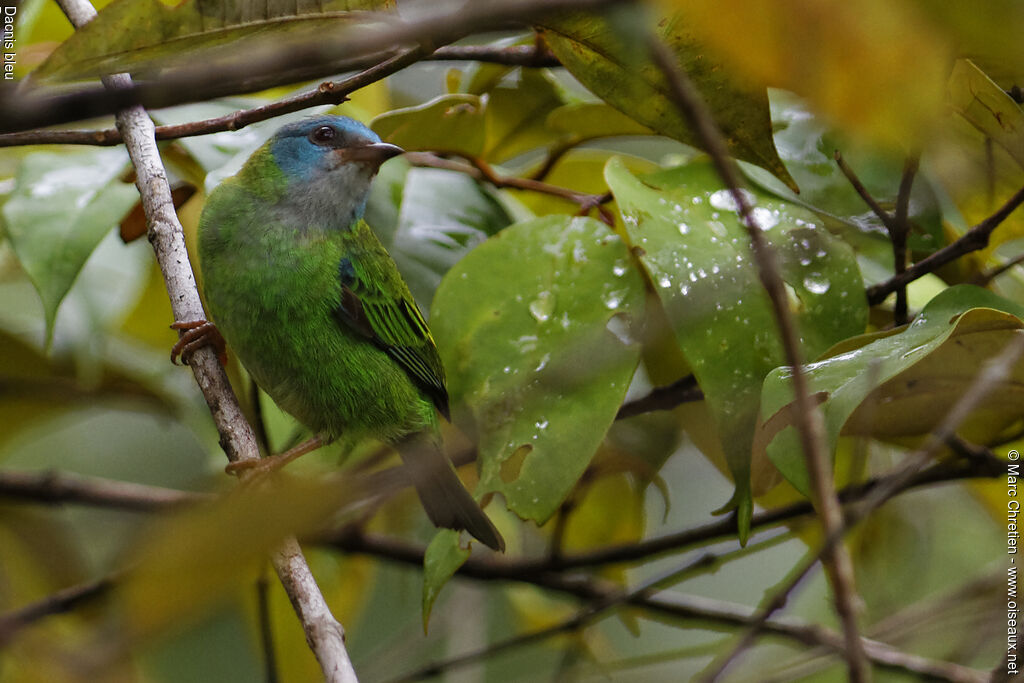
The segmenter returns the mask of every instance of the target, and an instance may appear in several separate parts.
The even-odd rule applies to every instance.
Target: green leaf
[[[385,141],[400,146],[407,150],[441,150],[454,152],[472,157],[479,157],[484,150],[485,129],[484,104],[478,96],[465,94],[452,94],[438,97],[420,105],[391,111],[375,118],[370,127]]]
[[[960,58],[954,65],[949,82],[949,95],[952,108],[985,135],[1000,145],[1024,168],[1024,111],[1017,103],[970,60]]]
[[[669,83],[659,68],[647,57],[646,30],[622,30],[621,24],[636,21],[621,13],[612,18],[589,14],[569,14],[547,21],[542,28],[546,42],[568,71],[589,89],[615,108],[658,133],[699,147],[699,142],[669,94]],[[658,22],[657,34],[668,46],[707,104],[726,137],[731,155],[767,169],[795,191],[796,185],[779,158],[774,146],[767,94],[764,90],[741,87],[717,62],[711,59],[678,14]]]
[[[427,308],[445,273],[470,251],[512,222],[507,212],[481,185],[465,174],[440,169],[411,168],[405,176],[397,218],[397,226],[387,247],[418,301]]]
[[[198,59],[213,61],[244,55],[253,45],[284,41],[297,44],[314,40],[325,32],[359,20],[358,10],[382,10],[393,6],[392,0],[325,0],[311,4],[280,0],[253,3],[242,0],[188,0],[173,7],[157,0],[115,0],[86,25],[61,44],[33,74],[36,79],[71,80],[126,71],[148,73],[164,67]]]
[[[750,485],[751,451],[763,378],[784,359],[770,302],[762,287],[751,255],[748,234],[738,219],[731,195],[722,186],[709,162],[696,162],[639,179],[628,172],[619,159],[609,160],[605,176],[623,212],[627,233],[665,309],[679,345],[702,388],[738,489],[731,505],[739,508],[742,538],[751,512]],[[754,216],[774,249],[790,298],[790,308],[796,318],[805,357],[815,357],[837,341],[863,331],[867,313],[862,281],[851,249],[823,229],[813,213],[761,193],[748,193],[747,197],[754,205]]]
[[[547,119],[547,126],[552,130],[570,136],[575,139],[584,140],[617,136],[634,136],[653,135],[652,130],[607,104],[602,102],[584,102],[567,104],[552,110]]]
[[[834,453],[837,438],[845,431],[891,437],[928,434],[976,376],[983,362],[998,352],[1023,325],[1024,307],[975,286],[962,285],[947,289],[933,299],[910,325],[898,331],[880,332],[848,340],[830,350],[826,359],[806,366],[809,391],[827,394],[823,407],[830,453]],[[1024,417],[1021,396],[1024,385],[1024,363],[1018,363],[1012,375],[997,385],[986,402],[966,426],[976,432],[972,438],[990,438],[1012,421]],[[795,430],[788,425],[767,445],[767,453],[780,472],[806,496],[809,490],[809,480]],[[793,401],[788,368],[777,368],[765,380],[762,395],[762,415],[769,417]]]
[[[556,510],[585,470],[616,414],[639,359],[638,326],[643,319],[644,289],[641,276],[630,264],[630,253],[619,237],[605,225],[591,219],[551,216],[513,225],[473,250],[446,275],[434,299],[431,324],[446,369],[456,422],[477,439],[482,468],[477,495],[493,491],[503,493],[509,508],[524,518],[544,523]]]
[[[470,556],[470,549],[460,545],[460,532],[448,529],[440,529],[427,547],[424,558],[424,567],[422,605],[422,613],[424,633],[428,630],[429,617],[434,603],[443,587]]]
[[[869,208],[840,169],[834,158],[835,151],[839,150],[866,188],[886,211],[894,212],[904,164],[903,158],[863,144],[835,129],[811,110],[806,102],[789,92],[773,90],[770,94],[777,149],[788,170],[801,188],[798,196],[763,169],[744,166],[745,173],[755,182],[788,201],[805,206],[826,218],[828,229],[837,232],[863,256],[878,264],[884,278],[891,276],[893,269],[892,245],[885,227]],[[908,240],[908,247],[916,252],[929,253],[944,245],[943,217],[939,202],[926,171],[922,171],[912,188],[909,212],[912,225]],[[864,277],[870,281],[870,275],[865,270]]]
[[[559,136],[545,125],[549,114],[565,103],[560,92],[550,75],[539,69],[520,69],[516,81],[511,85],[500,85],[489,91],[485,113],[486,123],[486,142],[484,154],[487,160],[497,163],[510,159],[522,153],[554,142]]]
[[[47,330],[47,346],[51,339],[57,310],[85,262],[107,232],[133,207],[139,196],[135,187],[118,180],[127,162],[127,154],[122,149],[98,150],[61,153],[38,153],[26,157],[18,173],[14,192],[2,208],[7,234],[19,260],[43,300]]]

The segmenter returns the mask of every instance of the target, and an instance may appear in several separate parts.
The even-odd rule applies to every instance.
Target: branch
[[[166,175],[153,134],[153,124],[143,108],[136,106],[117,113],[116,121],[136,172],[136,182],[148,224],[148,235],[167,286],[173,312],[177,321],[189,321],[205,318],[185,246],[182,228],[176,216]],[[295,539],[286,539],[281,548],[273,553],[272,561],[306,633],[307,641],[314,652],[329,683],[350,683],[357,680],[345,647],[343,628],[332,616]],[[221,444],[231,461],[254,461],[260,458],[255,436],[244,417],[214,350],[207,346],[192,354],[189,363],[206,400],[221,438]],[[95,11],[88,0],[59,0],[61,7],[77,29],[95,17]],[[103,78],[104,86],[112,90],[131,88],[131,78],[123,73]]]
[[[616,415],[616,419],[623,419],[650,412],[661,410],[669,410],[683,403],[700,401],[704,399],[703,392],[697,384],[696,379],[693,375],[689,375],[669,385],[654,388],[645,396],[623,404]]]
[[[682,619],[721,624],[731,627],[750,626],[757,616],[747,607],[733,603],[678,593],[651,595],[649,590],[627,598],[628,604],[656,613]],[[621,587],[614,583],[594,578],[573,577],[551,572],[527,575],[505,575],[493,571],[494,561],[487,558],[471,556],[455,574],[461,576],[485,580],[510,580],[530,583],[546,589],[567,594],[598,605],[614,602],[622,593]],[[960,683],[981,683],[987,680],[987,674],[960,665],[932,660],[897,650],[886,644],[861,637],[860,643],[867,659],[879,666]],[[821,647],[848,657],[844,635],[795,618],[778,617],[767,620],[763,629],[769,634],[808,645]],[[424,547],[400,544],[401,552],[379,556],[404,564],[422,566]]]
[[[350,64],[364,71],[341,81],[325,81],[315,88],[272,103],[218,117],[183,124],[158,126],[154,129],[157,140],[167,140],[237,130],[257,122],[314,106],[329,104],[335,105],[346,101],[349,94],[421,60],[472,60],[501,64],[527,66],[553,66],[558,64],[549,53],[536,46],[514,46],[499,48],[485,46],[442,46],[429,55],[422,46],[394,53],[382,61],[378,54]],[[122,143],[120,132],[115,128],[87,130],[54,130],[40,129],[0,135],[0,147],[43,144],[74,144],[98,146],[112,146]]]
[[[714,542],[736,538],[735,518],[729,516],[716,521],[700,525],[674,533],[633,543],[608,546],[555,557],[523,558],[472,557],[472,578],[521,580],[525,577],[577,569],[615,564],[643,562],[662,555],[688,550]],[[843,489],[840,496],[843,503],[855,503],[867,498],[880,488],[889,488],[890,478],[900,477],[896,490],[900,492],[924,486],[976,477],[997,477],[1006,474],[1005,462],[990,453],[979,453],[976,458],[941,463],[915,473],[908,479],[904,479],[902,470]],[[349,526],[317,540],[341,552],[370,554],[405,562],[411,561],[417,552],[406,544],[387,537],[364,533],[360,528]],[[764,531],[814,514],[814,508],[809,502],[803,501],[756,513],[751,520],[751,531]]]
[[[709,553],[702,555],[680,567],[660,574],[627,591],[620,589],[606,599],[594,601],[571,617],[549,627],[520,634],[467,653],[431,663],[422,668],[395,679],[390,683],[407,683],[432,677],[492,656],[505,651],[521,647],[565,633],[577,631],[592,623],[605,613],[660,587],[673,584],[695,575],[712,572],[733,557],[752,553],[791,539],[791,533],[782,533],[761,543],[717,555]]]
[[[971,228],[956,241],[914,264],[901,274],[866,289],[869,305],[878,305],[893,291],[967,254],[984,248],[988,245],[991,234],[1006,218],[1024,202],[1024,188],[1020,188],[1006,203],[990,216]]]
[[[505,3],[467,3],[455,12],[434,14],[414,21],[405,21],[392,14],[380,15],[382,27],[364,25],[355,30],[325,31],[319,40],[298,44],[267,41],[265,45],[216,68],[205,62],[181,67],[155,80],[139,83],[124,80],[116,87],[105,90],[90,89],[69,94],[24,96],[0,110],[0,131],[13,132],[101,116],[135,105],[155,109],[238,94],[255,92],[296,82],[318,79],[355,68],[365,68],[367,58],[376,63],[401,46],[422,46],[429,53],[433,46],[450,43],[476,32],[506,28],[510,24],[527,25],[551,13],[568,10],[595,10],[615,4],[627,4],[630,0],[519,0]]]
[[[906,161],[899,186],[895,210],[893,219],[894,227],[890,234],[894,259],[894,275],[898,276],[906,270],[907,262],[907,242],[911,227],[909,220],[909,202],[914,179],[918,169],[919,161],[918,157],[912,156]],[[908,322],[908,303],[906,287],[897,288],[893,317],[893,321],[896,326],[902,326]]]
[[[153,511],[211,500],[211,495],[127,482],[54,471],[28,472],[9,471],[0,471],[0,496],[45,503],[78,503],[126,510]]]
[[[605,547],[555,558],[497,560],[485,557],[473,558],[473,564],[467,571],[475,578],[487,580],[527,580],[531,576],[581,568],[642,561],[665,553],[682,551],[735,536],[735,521],[731,518],[724,519],[676,533],[636,543]],[[997,477],[1005,474],[1005,463],[989,451],[954,439],[950,443],[964,458],[937,464],[900,483],[897,492],[924,486],[976,477]],[[361,553],[405,563],[417,563],[422,554],[419,549],[386,537],[365,534],[358,528],[348,527],[330,537],[318,539],[320,543],[329,545],[343,553]],[[89,477],[88,485],[78,482],[85,492],[69,502],[132,510],[146,509],[142,501],[155,498],[147,490],[167,491],[132,483],[141,492],[138,498],[125,497],[121,492],[109,495],[121,482]],[[39,605],[55,605],[55,608],[24,608],[17,611],[24,614],[13,620],[19,629],[45,616],[65,612],[78,605],[76,595],[97,592],[90,583],[61,591],[40,601]],[[815,509],[807,502],[801,502],[758,513],[752,517],[752,529],[762,531],[812,515]],[[404,478],[400,467],[368,475],[358,486],[384,495],[385,489],[411,485]],[[863,500],[894,476],[902,476],[900,470],[893,474],[846,488],[839,494],[844,503]],[[49,485],[45,480],[37,480],[34,487],[19,487],[14,495],[25,500],[47,503],[53,502]],[[7,616],[0,616],[0,624],[13,623]],[[6,478],[9,473],[2,473],[0,479]],[[66,475],[54,475],[63,480]]]
[[[791,375],[796,407],[795,421],[811,482],[814,501],[820,509],[822,525],[827,535],[843,528],[842,513],[834,487],[830,461],[825,452],[823,419],[816,405],[812,403],[802,363],[799,339],[776,258],[751,213],[751,207],[739,187],[739,173],[729,158],[725,139],[707,107],[685,73],[679,69],[667,47],[652,33],[649,48],[653,59],[668,81],[670,95],[711,158],[717,172],[730,192],[749,235],[752,252],[762,285],[769,297]],[[852,563],[844,546],[836,544],[823,556],[831,575],[836,606],[846,639],[846,653],[851,682],[868,681],[870,671],[858,631],[856,609],[858,600],[855,592]]]
[[[466,174],[479,181],[487,182],[500,189],[512,189],[537,192],[564,199],[579,205],[581,215],[595,208],[599,211],[602,221],[610,225],[614,225],[614,219],[604,205],[612,200],[611,193],[593,194],[573,190],[534,179],[500,175],[483,159],[471,157],[455,152],[450,152],[466,159],[470,163],[463,163],[443,158],[435,154],[427,152],[408,152],[404,156],[412,165],[450,170]]]
[[[28,605],[0,615],[0,648],[4,647],[21,629],[47,616],[66,613],[101,595],[112,587],[117,577],[112,574],[98,580],[66,588]]]

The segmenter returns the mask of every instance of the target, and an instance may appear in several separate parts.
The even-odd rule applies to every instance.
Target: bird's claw
[[[285,463],[277,461],[275,455],[257,460],[247,460],[232,462],[225,466],[225,472],[229,474],[238,476],[246,472],[250,476],[265,476],[280,469]]]
[[[310,452],[319,448],[326,443],[325,439],[317,435],[282,453],[262,458],[258,460],[246,460],[229,463],[225,468],[226,473],[238,475],[244,472],[262,475],[267,475],[280,469],[292,461]]]
[[[194,352],[204,346],[213,346],[216,350],[218,359],[223,366],[227,366],[226,342],[214,324],[204,319],[189,321],[177,321],[169,327],[176,329],[181,333],[178,342],[172,347],[170,356],[172,364],[186,364]]]

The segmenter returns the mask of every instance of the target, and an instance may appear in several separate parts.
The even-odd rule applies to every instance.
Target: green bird
[[[200,219],[198,243],[207,311],[224,339],[259,386],[281,407],[327,442],[343,437],[348,444],[369,436],[397,446],[429,518],[437,526],[465,530],[494,550],[504,550],[504,539],[465,488],[441,448],[438,413],[449,419],[449,401],[442,364],[430,332],[393,260],[363,218],[372,179],[383,162],[403,152],[357,121],[341,116],[318,116],[284,126],[250,157],[240,172],[217,187],[208,199]]]

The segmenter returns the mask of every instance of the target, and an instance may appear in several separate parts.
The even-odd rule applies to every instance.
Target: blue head
[[[378,135],[361,123],[347,117],[323,115],[309,118],[283,126],[271,139],[269,144],[274,160],[289,182],[289,197],[304,213],[311,212],[322,214],[313,217],[320,219],[332,218],[329,223],[347,225],[363,215],[371,181],[381,164],[388,159],[402,153],[401,147],[381,142]]]

